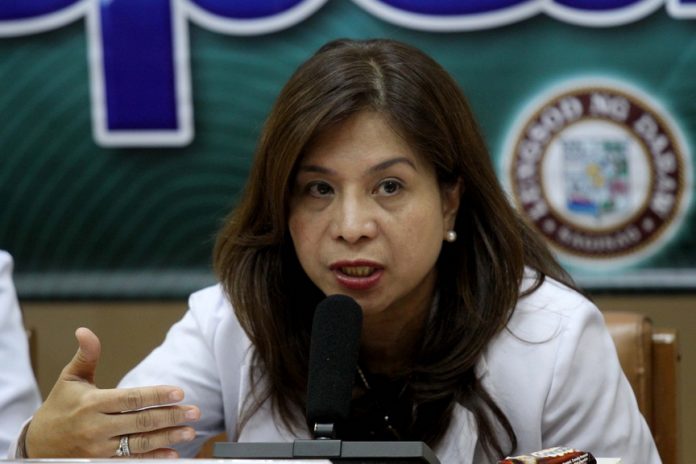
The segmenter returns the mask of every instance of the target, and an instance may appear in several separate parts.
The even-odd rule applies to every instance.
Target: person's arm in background
[[[29,353],[28,342],[16,293],[12,280],[13,260],[7,252],[0,250],[0,457],[6,457],[11,442],[18,434],[21,426],[34,412],[41,405],[41,398],[32,369]]]

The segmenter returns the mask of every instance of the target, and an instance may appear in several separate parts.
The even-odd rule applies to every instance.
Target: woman
[[[121,386],[139,386],[165,382],[178,387],[149,387],[103,393],[89,385],[89,411],[66,429],[73,431],[82,424],[96,424],[64,437],[56,432],[56,411],[70,412],[82,404],[73,398],[73,409],[65,408],[69,387],[75,399],[75,387],[62,380],[27,429],[26,450],[30,457],[137,455],[167,456],[173,444],[182,455],[193,456],[203,440],[225,430],[232,441],[285,441],[309,436],[304,412],[311,318],[316,304],[327,295],[343,292],[361,304],[364,317],[359,366],[350,419],[341,425],[343,439],[411,439],[427,441],[443,462],[494,462],[505,455],[565,444],[604,456],[621,456],[628,462],[659,462],[650,433],[640,414],[598,310],[572,288],[572,283],[543,244],[507,203],[468,105],[454,81],[438,64],[415,48],[389,40],[343,41],[328,43],[297,70],[280,94],[263,131],[246,190],[219,235],[215,251],[215,266],[222,285],[193,294],[187,316],[171,329],[165,342],[124,379]],[[80,350],[64,378],[89,379],[98,356],[98,339],[84,328],[78,335]],[[184,392],[192,406],[169,406],[133,412],[143,406],[158,406],[178,401]],[[76,448],[75,437],[89,437],[91,449]]]

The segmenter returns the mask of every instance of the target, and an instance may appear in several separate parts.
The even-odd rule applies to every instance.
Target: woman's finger
[[[130,434],[128,442],[131,455],[142,455],[154,452],[159,450],[168,449],[175,444],[190,441],[195,438],[195,430],[190,427],[175,427],[167,429],[159,430],[153,432]]]
[[[75,335],[78,341],[79,345],[78,349],[71,361],[62,370],[59,380],[66,380],[70,381],[81,380],[94,384],[94,376],[100,356],[101,350],[100,342],[97,336],[89,329],[82,327],[76,330]]]
[[[130,388],[108,389],[98,390],[94,394],[99,405],[99,411],[105,413],[114,413],[134,411],[146,408],[171,404],[180,402],[184,397],[183,391],[177,387],[163,385],[159,386]]]
[[[180,406],[167,406],[111,415],[110,419],[109,430],[118,435],[150,432],[177,426],[187,422],[197,421],[200,417],[200,411],[198,407],[194,406]]]

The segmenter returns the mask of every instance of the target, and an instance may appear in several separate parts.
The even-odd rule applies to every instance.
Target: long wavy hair
[[[220,230],[214,252],[214,267],[238,318],[253,344],[255,363],[262,368],[251,373],[255,394],[246,408],[247,418],[267,399],[287,427],[301,427],[305,403],[311,323],[315,306],[325,296],[309,279],[298,262],[288,230],[289,200],[298,162],[317,135],[361,111],[378,111],[421,157],[433,165],[441,188],[461,180],[461,199],[455,225],[458,241],[445,244],[437,263],[438,308],[425,326],[422,343],[412,360],[408,386],[414,406],[413,437],[435,447],[448,429],[455,404],[467,406],[476,419],[480,441],[488,455],[500,457],[516,448],[516,435],[505,415],[477,379],[473,369],[490,340],[505,327],[518,300],[525,267],[536,271],[536,282],[526,293],[534,292],[547,276],[573,284],[540,239],[511,207],[497,179],[487,148],[467,101],[451,76],[427,54],[400,42],[381,40],[336,40],[325,45],[298,68],[282,90],[264,126],[246,186],[239,203]]]

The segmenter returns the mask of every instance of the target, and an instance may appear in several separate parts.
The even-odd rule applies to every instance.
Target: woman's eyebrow
[[[417,168],[413,161],[406,157],[396,157],[379,163],[367,169],[366,172],[371,173],[382,171],[396,164],[403,163],[409,165],[415,170],[417,170]],[[305,164],[299,166],[298,171],[301,172],[316,173],[330,175],[335,174],[335,170],[322,166],[314,164]]]
[[[314,173],[327,174],[333,174],[335,171],[331,169],[317,165],[311,164],[306,165],[300,165],[297,171],[304,172]]]
[[[404,163],[410,166],[417,171],[417,168],[413,161],[406,157],[395,157],[397,158],[390,159],[382,162],[372,167],[367,170],[369,172],[374,172],[381,171],[387,169],[395,164]]]

